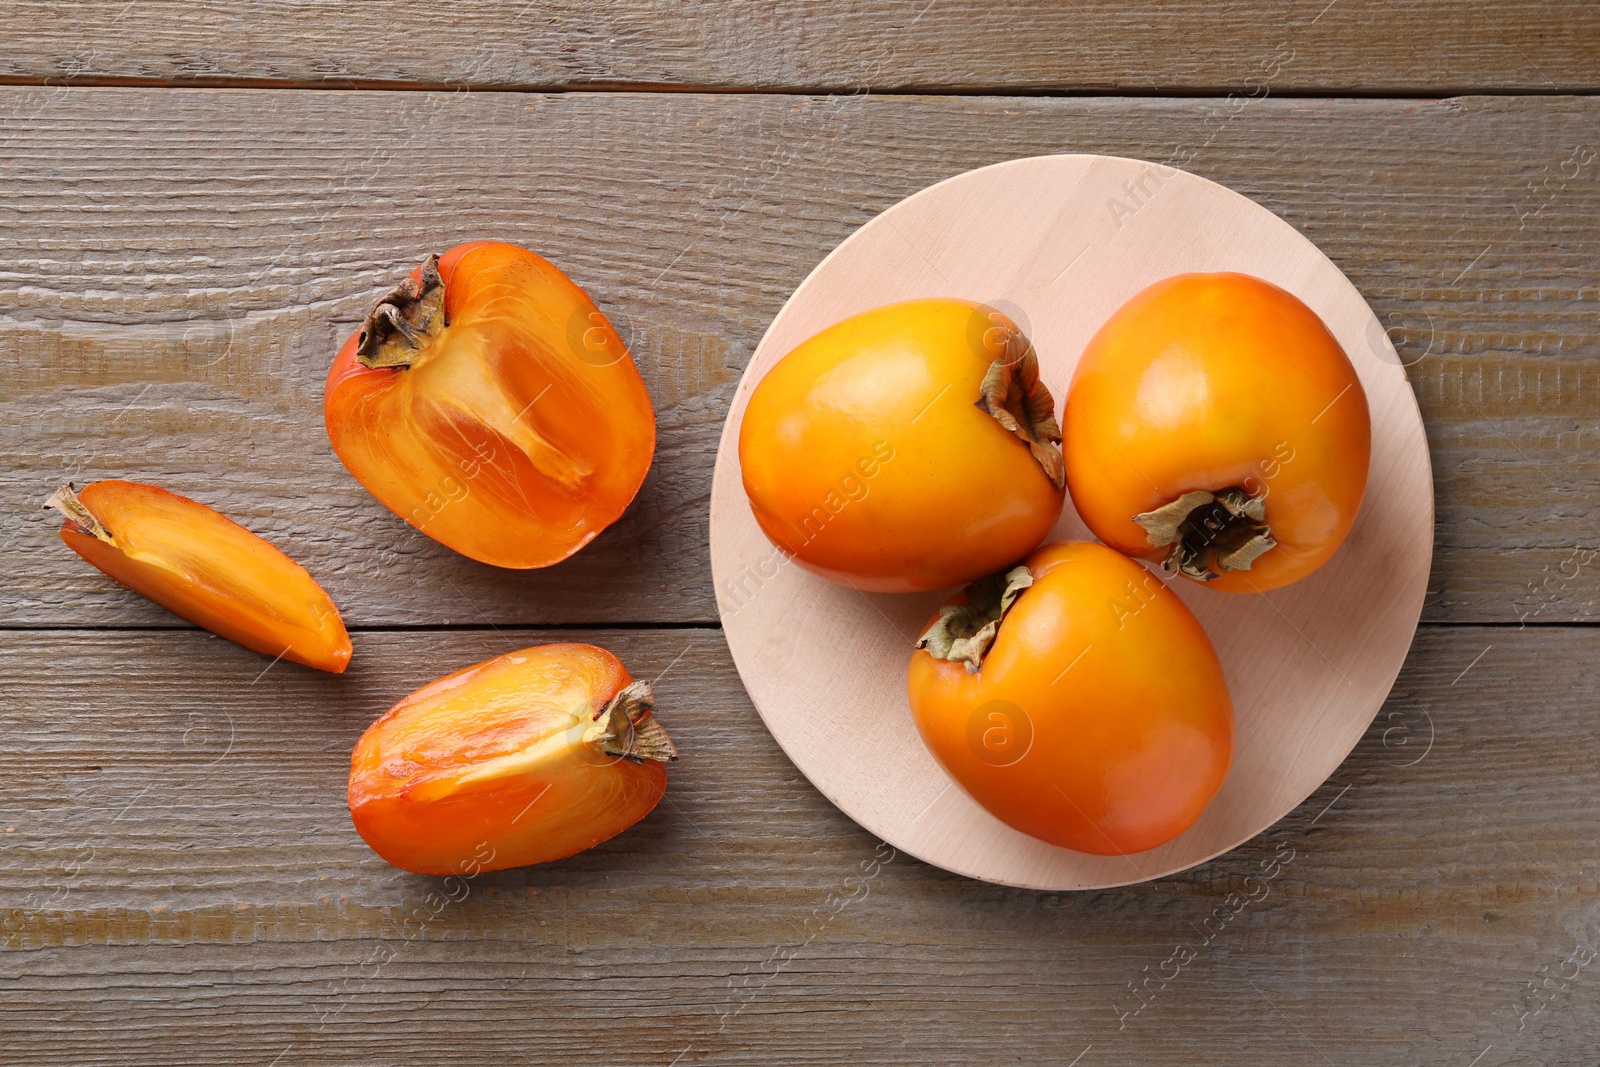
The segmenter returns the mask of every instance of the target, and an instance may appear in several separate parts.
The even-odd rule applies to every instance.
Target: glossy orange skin
[[[448,325],[406,368],[368,368],[355,358],[359,331],[340,349],[325,387],[325,420],[333,449],[355,477],[386,506],[427,535],[475,560],[507,568],[545,567],[567,558],[620,516],[639,490],[653,457],[656,424],[646,388],[620,337],[583,290],[543,258],[508,243],[480,241],[457,246],[440,258]]]
[[[1354,522],[1365,491],[1372,444],[1367,398],[1348,357],[1317,315],[1291,293],[1243,273],[1179,274],[1139,292],[1104,324],[1087,346],[1070,385],[1063,425],[1068,485],[1079,514],[1099,539],[1127,554],[1158,561],[1166,551],[1153,547],[1132,519],[1196,489],[1215,491],[1235,485],[1265,497],[1267,523],[1277,543],[1247,570],[1225,572],[1206,585],[1227,592],[1264,592],[1304,578],[1332,557]]]
[[[205,505],[158,487],[110,479],[89,484],[77,495],[87,509],[114,537],[116,544],[106,544],[70,521],[62,525],[61,538],[73,550],[108,576],[191,622],[256,652],[337,673],[344,671],[353,653],[351,643],[336,606],[308,572],[272,545]]]
[[[594,717],[632,678],[617,658],[603,649],[583,644],[550,644],[509,653],[446,676],[406,697],[371,725],[353,750],[347,798],[356,828],[369,845],[390,864],[418,873],[467,875],[559,859],[591,847],[623,831],[652,811],[664,793],[668,776],[662,764],[610,757],[580,741]]]
[[[939,762],[973,799],[1009,826],[1055,845],[1104,856],[1154,849],[1191,827],[1224,780],[1232,756],[1233,710],[1224,672],[1200,623],[1156,575],[1126,556],[1093,542],[1046,544],[1025,561],[1035,579],[1009,611],[977,675],[919,649],[912,657],[907,680],[911,707],[919,732]]]
[[[991,358],[973,324],[982,306],[970,301],[941,298],[911,301],[867,311],[837,323],[802,343],[771,368],[753,390],[740,427],[739,450],[744,487],[757,521],[771,542],[814,574],[867,591],[898,592],[928,590],[963,584],[1016,560],[1040,543],[1053,525],[1065,500],[1020,439],[974,405]]]

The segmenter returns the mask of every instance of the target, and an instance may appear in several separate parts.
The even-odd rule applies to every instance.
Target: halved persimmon
[[[379,301],[336,357],[325,385],[324,413],[331,444],[347,468],[378,500],[422,532],[474,560],[509,568],[545,567],[570,556],[621,516],[643,483],[655,449],[655,419],[643,381],[622,339],[587,294],[555,267],[530,251],[502,242],[476,241],[432,257]]]
[[[123,480],[93,482],[77,494],[70,483],[44,503],[67,517],[59,533],[66,544],[103,573],[185,619],[256,652],[337,673],[347,668],[353,646],[335,605],[306,570],[268,542],[205,505],[158,487]]]
[[[667,779],[664,765],[678,754],[654,714],[650,683],[634,681],[616,656],[597,646],[555,643],[508,653],[441,678],[402,700],[369,727],[353,750],[347,798],[356,828],[366,842],[391,865],[419,873],[463,875],[560,859],[591,847],[627,829],[650,812],[664,795]]]

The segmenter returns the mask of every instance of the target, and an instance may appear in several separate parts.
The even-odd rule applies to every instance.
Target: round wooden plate
[[[768,728],[795,764],[827,798],[869,831],[907,853],[961,875],[1051,891],[1107,887],[1159,877],[1197,864],[1254,837],[1300,804],[1334,771],[1364,733],[1392,686],[1415,631],[1430,569],[1433,523],[1431,466],[1419,410],[1392,343],[1358,292],[1315,246],[1270,211],[1213,182],[1156,164],[1088,154],[1014,160],[952,177],[895,205],[852,234],[811,273],[777,316],[748,365],[723,431],[712,490],[710,529],[713,574],[725,633],[740,674]],[[944,595],[870,595],[817,578],[791,563],[766,540],[752,517],[740,480],[737,432],[750,391],[771,365],[813,333],[856,312],[914,297],[949,296],[980,300],[1010,312],[1033,340],[1059,413],[1076,360],[1093,332],[1129,297],[1152,282],[1180,272],[1225,270],[1256,274],[1295,293],[1320,315],[1350,355],[1368,395],[1374,427],[1370,478],[1362,512],[1338,554],[1311,578],[1270,594],[1243,596],[1210,591],[1182,578],[1168,583],[1206,626],[1226,669],[1237,712],[1236,751],[1226,783],[1195,826],[1168,845],[1136,855],[1101,857],[1058,848],[1012,830],[969,799],[927,752],[911,720],[904,679],[915,636]],[[1069,501],[1051,539],[1090,538]]]

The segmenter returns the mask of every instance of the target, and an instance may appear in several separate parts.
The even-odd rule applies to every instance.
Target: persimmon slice
[[[193,623],[256,652],[337,673],[346,669],[353,647],[336,606],[306,570],[268,542],[205,505],[158,487],[129,481],[109,480],[89,484],[78,494],[69,483],[45,502],[66,517],[60,536],[68,546],[103,573]]]

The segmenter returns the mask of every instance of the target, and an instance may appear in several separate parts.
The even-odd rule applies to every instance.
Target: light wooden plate
[[[1019,159],[955,176],[898,203],[851,235],[812,272],[775,318],[744,375],[722,434],[712,493],[710,527],[713,571],[722,621],[738,670],[769,730],[810,782],[851,818],[895,847],[947,870],[999,883],[1054,891],[1106,887],[1154,878],[1198,864],[1255,836],[1301,803],[1334,771],[1364,733],[1392,686],[1415,632],[1430,568],[1433,525],[1432,472],[1420,413],[1394,348],[1362,297],[1334,265],[1291,226],[1254,202],[1198,176],[1139,161],[1088,154]],[[904,684],[917,631],[945,595],[868,595],[815,577],[789,562],[766,540],[752,517],[740,480],[737,432],[750,391],[772,364],[813,333],[856,312],[914,297],[953,296],[988,302],[1009,311],[1034,341],[1059,413],[1076,360],[1093,332],[1133,293],[1172,273],[1221,270],[1255,274],[1294,292],[1322,317],[1354,362],[1372,407],[1373,449],[1367,496],[1350,536],[1330,564],[1300,583],[1263,596],[1223,595],[1182,579],[1168,583],[1205,624],[1226,669],[1237,712],[1236,756],[1224,786],[1192,830],[1161,848],[1128,856],[1094,857],[1049,845],[1004,826],[965,795],[926,751],[911,718]],[[1089,538],[1069,501],[1051,539]]]

